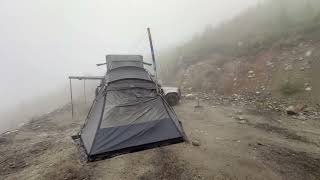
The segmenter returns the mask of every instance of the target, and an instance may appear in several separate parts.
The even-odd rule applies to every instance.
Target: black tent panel
[[[128,80],[123,80],[114,82],[109,84],[107,88],[107,91],[113,91],[126,89],[131,88],[137,88],[142,89],[155,90],[156,88],[156,87],[155,83],[152,82],[147,80],[135,79],[126,79]]]
[[[118,153],[124,150],[126,151],[131,149],[142,148],[152,145],[157,146],[168,143],[175,143],[184,141],[185,135],[180,123],[174,111],[166,102],[162,95],[157,93],[155,83],[148,72],[140,66],[142,61],[142,56],[127,56],[120,55],[116,56],[106,56],[109,62],[117,62],[113,64],[111,63],[111,70],[106,74],[104,83],[96,97],[89,113],[87,117],[86,122],[80,133],[80,137],[87,154],[90,158],[106,154]]]
[[[135,124],[131,124],[123,126],[112,127],[108,128],[100,129],[96,137],[96,141],[92,148],[91,155],[95,155],[113,151],[118,150],[125,149],[125,148],[138,146],[166,140],[175,139],[183,136],[176,128],[171,119],[167,118],[169,119],[165,119],[159,120],[146,122]]]
[[[163,104],[165,109],[167,110],[165,111],[169,114],[168,115],[172,120],[172,121],[178,129],[183,135],[184,137],[186,136],[183,129],[177,116],[174,110],[166,101],[164,97],[161,97],[162,101]]]
[[[112,99],[107,96],[105,108],[103,117],[100,128],[103,128],[119,126],[131,124],[136,124],[138,123],[152,121],[162,119],[170,118],[165,108],[162,103],[162,99],[160,97],[156,97],[140,99],[140,101],[133,99],[134,103],[124,96],[119,96],[123,103],[119,105],[112,104]],[[118,95],[120,93],[112,93]]]
[[[95,138],[95,136],[98,130],[102,116],[103,110],[104,109],[105,97],[102,89],[100,91],[93,104],[91,110],[88,115],[86,122],[82,130],[81,131],[81,138],[87,153],[90,153],[91,148]]]
[[[113,91],[114,90],[108,91],[107,88],[101,90],[96,98],[91,111],[88,116],[87,122],[82,130],[81,137],[87,153],[89,157],[91,157],[102,154],[107,154],[116,151],[120,151],[132,147],[136,147],[151,144],[155,144],[179,139],[179,142],[182,142],[184,138],[184,133],[176,116],[172,109],[164,102],[164,99],[153,90],[136,88],[132,88]]]

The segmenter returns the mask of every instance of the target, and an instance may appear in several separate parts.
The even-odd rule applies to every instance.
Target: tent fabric
[[[146,123],[142,123],[131,125],[122,126],[114,128],[114,127],[102,129],[97,135],[95,145],[91,152],[94,155],[103,153],[107,151],[114,151],[119,149],[123,149],[128,147],[132,147],[150,143],[163,141],[165,140],[178,138],[182,136],[173,123],[171,119],[163,119],[161,120],[153,121]]]
[[[137,67],[133,67],[127,66],[125,67],[117,68],[112,70],[107,73],[106,78],[105,78],[107,83],[110,83],[118,80],[127,79],[139,79],[148,81],[152,81],[151,77],[145,69]]]
[[[143,56],[141,55],[120,55],[115,54],[111,55],[107,55],[106,57],[106,61],[108,62],[113,61],[143,61]]]
[[[85,147],[87,151],[91,149],[96,133],[99,127],[100,119],[101,121],[102,113],[104,108],[105,98],[103,95],[103,90],[101,89],[98,94],[93,103],[91,110],[88,115],[86,121],[82,130],[81,131],[81,137]]]
[[[155,97],[153,92],[147,95],[148,91],[144,95],[147,97],[143,97],[138,93],[139,91],[129,90],[123,93],[113,92],[109,92],[106,99],[107,99],[101,124],[101,128],[126,125],[139,123],[156,120],[170,118],[164,106],[160,97]],[[118,100],[121,98],[122,102]],[[132,91],[134,92],[127,92]]]
[[[155,90],[156,88],[156,87],[155,83],[151,82],[148,80],[135,79],[132,79],[128,80],[123,80],[114,82],[108,85],[107,90],[108,91],[115,90],[119,90],[131,88],[135,88],[146,89]]]
[[[139,55],[109,55],[106,57],[108,68],[108,70],[116,69],[116,68],[128,66],[137,67],[143,68],[143,56]]]
[[[118,68],[127,66],[128,67],[136,67],[143,68],[143,62],[141,61],[113,61],[109,63],[108,69],[111,70]]]
[[[156,143],[179,138],[184,139],[184,133],[177,117],[172,108],[167,104],[165,100],[161,95],[156,93],[156,88],[155,84],[151,79],[147,71],[138,67],[126,67],[119,67],[108,72],[106,76],[107,82],[100,90],[94,101],[80,134],[81,139],[88,155],[93,156],[115,151],[124,149]]]

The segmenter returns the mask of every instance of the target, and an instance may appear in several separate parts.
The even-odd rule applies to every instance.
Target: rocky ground
[[[319,108],[320,96],[319,92],[320,84],[318,80],[320,64],[320,50],[320,45],[319,41],[307,40],[300,36],[296,35],[274,42],[272,46],[265,48],[257,53],[250,53],[243,56],[231,56],[214,53],[203,57],[199,57],[192,60],[188,57],[182,58],[178,61],[175,69],[170,73],[163,73],[167,83],[178,84],[184,92],[191,93],[195,91],[202,92],[206,92],[209,96],[217,94],[241,100],[258,100],[266,105],[265,108],[278,110],[281,111],[292,105],[307,105],[311,108]]]
[[[89,163],[85,162],[80,155],[77,145],[72,141],[71,136],[77,133],[83,123],[88,107],[83,105],[77,105],[76,117],[72,120],[70,114],[70,107],[66,106],[51,113],[36,117],[19,129],[0,135],[0,179],[110,179],[210,179],[225,180],[248,179],[288,179],[292,180],[309,179],[319,180],[320,176],[320,121],[315,110],[311,116],[302,110],[293,116],[286,113],[285,108],[280,110],[260,108],[257,103],[240,97],[227,97],[189,93],[175,109],[183,125],[190,142],[118,156],[111,159]],[[304,118],[296,118],[303,114]]]

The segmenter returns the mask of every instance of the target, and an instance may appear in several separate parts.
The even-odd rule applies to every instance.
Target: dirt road
[[[203,102],[201,108],[195,108],[196,102],[189,100],[183,100],[180,105],[176,107],[176,111],[183,125],[190,142],[129,154],[118,156],[114,158],[91,163],[87,163],[81,160],[77,146],[72,142],[70,136],[76,134],[83,122],[88,107],[79,107],[75,120],[71,120],[69,107],[64,107],[51,113],[35,118],[29,123],[17,130],[0,136],[0,179],[32,179],[36,180],[43,179],[138,179],[146,180],[151,179],[203,179],[226,180],[244,179],[248,180],[267,179],[288,179],[292,180],[309,179],[320,180],[320,120],[314,119],[303,121],[295,119],[275,113],[258,113],[253,109],[248,109],[244,107],[228,106],[214,106],[212,102]],[[191,142],[199,142],[201,146],[194,146]]]

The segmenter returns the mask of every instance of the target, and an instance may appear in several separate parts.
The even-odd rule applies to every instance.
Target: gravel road
[[[200,107],[195,108],[197,102],[190,100],[184,100],[175,108],[189,139],[189,143],[184,143],[118,156],[111,159],[89,163],[82,160],[77,145],[71,140],[71,136],[77,133],[85,119],[89,107],[78,104],[76,116],[73,121],[70,116],[70,107],[67,106],[47,114],[37,117],[17,130],[0,135],[0,179],[14,180],[19,179],[54,179],[58,180],[69,179],[109,179],[113,180],[124,179],[139,179],[143,180],[156,179],[203,179],[226,180],[288,179],[292,180],[309,179],[319,180],[320,176],[320,121],[315,119],[299,120],[273,112],[260,114],[253,109],[234,106],[217,106],[210,102],[202,102]]]

